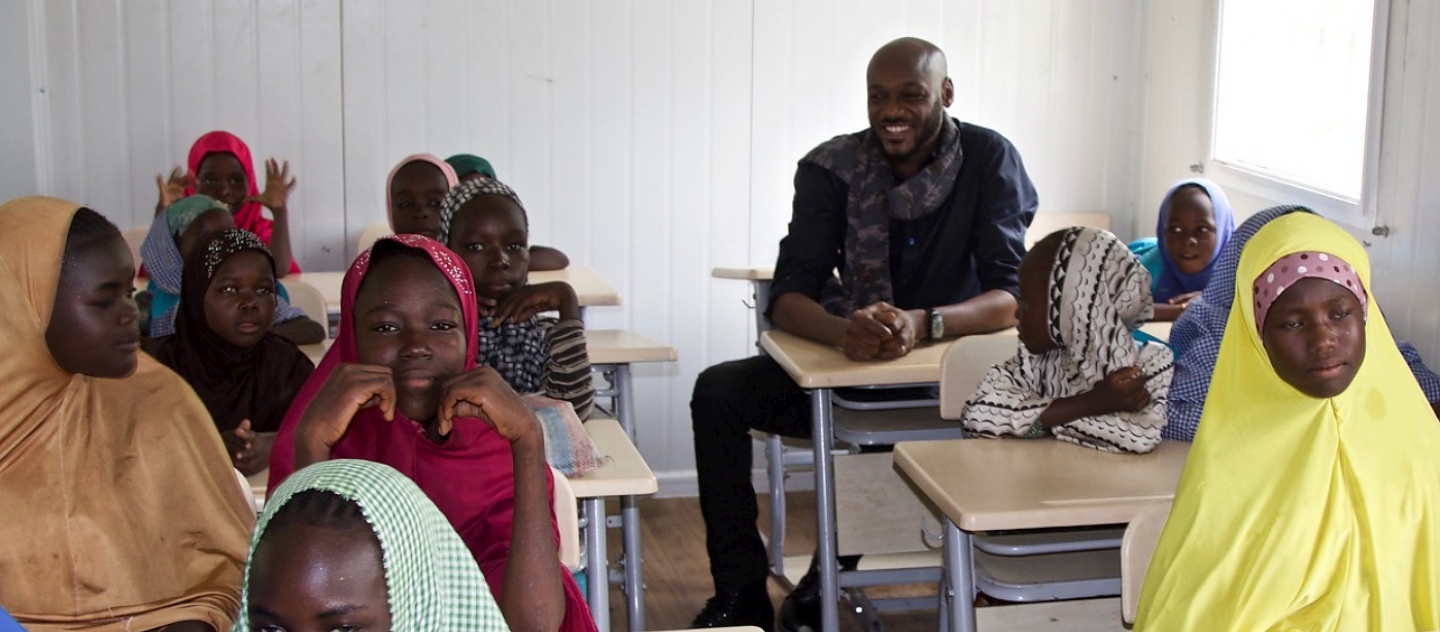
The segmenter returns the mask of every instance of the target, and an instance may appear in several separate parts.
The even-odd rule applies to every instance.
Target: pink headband
[[[1286,289],[1303,278],[1320,278],[1329,280],[1351,291],[1359,301],[1363,316],[1367,310],[1367,297],[1360,278],[1349,264],[1337,256],[1315,251],[1288,254],[1277,260],[1256,278],[1254,288],[1256,323],[1262,334],[1268,311]]]

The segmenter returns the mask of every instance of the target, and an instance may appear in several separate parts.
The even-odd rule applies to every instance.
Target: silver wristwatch
[[[936,309],[930,308],[926,310],[929,324],[929,340],[936,341],[942,339],[945,333],[944,322],[943,317]]]

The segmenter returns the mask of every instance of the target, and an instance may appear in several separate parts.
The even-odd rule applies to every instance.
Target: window
[[[1209,174],[1226,186],[1233,186],[1275,201],[1306,203],[1338,219],[1357,220],[1374,215],[1365,208],[1365,191],[1378,137],[1386,0],[1221,0],[1214,100],[1212,148]]]

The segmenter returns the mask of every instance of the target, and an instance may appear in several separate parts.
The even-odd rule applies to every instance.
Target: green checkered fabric
[[[251,559],[272,516],[297,493],[309,490],[327,491],[356,502],[381,544],[393,629],[397,632],[440,632],[505,631],[509,629],[472,554],[443,515],[414,483],[389,466],[369,461],[338,459],[315,464],[293,474],[277,489],[259,517],[250,548]],[[240,612],[232,632],[249,632],[248,607],[250,566],[247,562]]]

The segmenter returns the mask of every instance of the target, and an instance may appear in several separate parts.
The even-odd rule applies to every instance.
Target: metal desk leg
[[[952,632],[976,632],[974,602],[976,591],[974,582],[972,538],[970,534],[962,531],[947,517],[943,519],[944,527],[944,560],[945,584],[941,598],[948,600],[948,608],[942,608],[942,613],[949,613],[949,622],[942,620],[942,630],[948,628]]]
[[[638,507],[635,496],[623,496],[621,501],[622,532],[624,545],[624,585],[626,597],[628,632],[639,632],[645,629],[644,585],[642,571],[641,548],[641,526]]]
[[[585,537],[586,570],[588,589],[588,606],[600,632],[609,632],[610,628],[608,564],[608,558],[606,548],[606,526],[604,497],[585,498],[582,503],[587,521]]]
[[[833,442],[832,405],[831,390],[823,388],[811,391],[813,431],[814,468],[817,509],[817,535],[822,604],[822,631],[838,631],[838,572],[836,518],[833,456],[830,450]]]
[[[634,401],[632,395],[632,386],[630,365],[625,363],[611,365],[614,395],[614,404],[617,420],[628,435],[632,443],[638,447],[636,436],[634,417]]]

